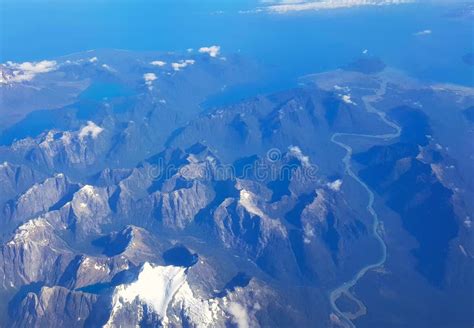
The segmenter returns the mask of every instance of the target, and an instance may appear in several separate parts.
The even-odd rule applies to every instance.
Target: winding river
[[[362,97],[363,103],[367,112],[377,114],[383,122],[394,129],[393,133],[377,135],[358,134],[348,133],[334,133],[331,138],[332,142],[346,150],[346,153],[342,160],[345,167],[345,173],[351,177],[361,185],[368,194],[367,210],[373,218],[373,223],[371,229],[373,236],[379,243],[382,249],[382,254],[376,262],[365,266],[358,271],[351,280],[346,281],[330,292],[330,300],[331,306],[336,315],[344,322],[345,326],[351,327],[355,327],[352,321],[358,317],[366,313],[366,308],[364,304],[353,295],[351,294],[350,289],[354,287],[361,278],[370,270],[380,267],[385,263],[387,256],[387,247],[379,231],[380,220],[373,206],[374,202],[374,193],[354,172],[351,167],[352,152],[352,148],[348,145],[340,141],[341,137],[357,137],[377,139],[388,141],[399,137],[401,133],[401,127],[387,118],[385,113],[377,110],[372,104],[380,99],[386,94],[387,81],[382,81],[379,88],[375,94]],[[336,302],[343,294],[357,304],[359,308],[357,312],[353,313],[349,312],[342,312],[338,307]]]

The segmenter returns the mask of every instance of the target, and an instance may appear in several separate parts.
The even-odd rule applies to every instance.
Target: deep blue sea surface
[[[367,49],[369,54],[378,56],[389,65],[406,71],[419,78],[436,81],[473,85],[474,68],[464,63],[462,57],[473,50],[473,20],[452,16],[456,6],[419,4],[341,9],[337,10],[278,15],[261,13],[255,14],[244,14],[238,12],[257,8],[260,4],[256,1],[202,1],[98,0],[72,1],[1,0],[0,5],[0,61],[12,60],[16,61],[39,60],[96,48],[114,48],[136,50],[180,51],[212,44],[221,45],[223,53],[240,52],[269,66],[281,81],[288,81],[305,74],[329,70],[345,65]],[[432,34],[419,36],[413,34],[425,30],[431,30]]]

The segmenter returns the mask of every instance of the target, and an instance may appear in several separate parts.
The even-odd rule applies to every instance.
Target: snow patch
[[[186,280],[185,268],[173,266],[153,266],[149,263],[145,262],[135,282],[128,284],[121,285],[115,288],[112,301],[112,314],[106,326],[111,326],[110,321],[119,310],[127,304],[131,304],[137,300],[149,306],[160,318],[165,325],[169,322],[166,314],[168,306],[176,293],[183,285]]]
[[[36,232],[42,231],[50,225],[44,218],[40,217],[35,219],[30,220],[19,227],[17,229],[14,236],[6,245],[14,245],[18,243],[24,243],[32,240],[32,235]]]
[[[90,197],[99,197],[99,195],[94,186],[90,185],[84,185],[78,192],[78,194],[82,194],[86,195]]]
[[[210,327],[217,321],[222,312],[219,306],[219,302],[215,299],[205,300],[195,297],[188,282],[186,280],[175,296],[172,304],[183,310],[184,315],[192,321],[195,327],[201,328]]]
[[[255,197],[256,197],[253,193],[244,189],[240,190],[239,204],[244,207],[247,211],[247,212],[265,219],[268,218],[266,214],[260,209],[256,203]]]

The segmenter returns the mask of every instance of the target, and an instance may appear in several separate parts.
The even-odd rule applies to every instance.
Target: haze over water
[[[216,44],[221,46],[224,53],[239,52],[264,64],[272,70],[272,80],[287,84],[302,75],[335,69],[358,57],[367,49],[367,54],[380,57],[387,65],[401,69],[418,78],[434,81],[473,85],[474,69],[462,62],[462,56],[473,51],[472,19],[453,17],[453,6],[419,4],[341,9],[326,11],[284,14],[242,13],[262,5],[255,1],[189,1],[176,4],[172,1],[111,1],[75,1],[73,6],[70,1],[51,1],[46,4],[35,1],[4,1],[0,7],[1,24],[0,29],[1,36],[0,61],[25,61],[46,59],[90,49],[107,48],[134,50],[183,51],[187,49]],[[419,31],[431,31],[425,34],[416,35]]]

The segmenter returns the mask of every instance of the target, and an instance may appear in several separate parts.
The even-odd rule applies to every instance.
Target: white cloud
[[[157,79],[157,76],[153,73],[145,73],[143,76],[144,80],[147,82],[151,82]]]
[[[308,156],[304,155],[300,148],[297,146],[289,146],[288,148],[291,154],[297,158],[302,164],[304,166],[309,166],[310,164],[310,160]]]
[[[249,318],[247,313],[244,307],[238,303],[232,302],[234,303],[230,303],[229,308],[229,312],[232,314],[234,323],[237,324],[238,328],[249,328]]]
[[[471,217],[466,217],[465,221],[464,219],[464,224],[466,227],[466,228],[470,229],[472,226],[472,222],[470,218]]]
[[[351,104],[355,106],[356,104],[353,100],[352,102],[351,95],[349,94],[345,94],[347,95],[340,95],[342,100],[346,103],[349,104]]]
[[[101,67],[111,72],[116,72],[116,70],[111,67],[110,66],[106,64],[102,64]]]
[[[414,33],[415,36],[420,36],[429,35],[433,32],[431,30],[427,29],[425,30],[424,30]]]
[[[241,14],[254,14],[264,12],[265,10],[261,8],[255,8],[257,9],[247,10],[239,10],[238,13]]]
[[[154,60],[156,61],[152,61],[150,64],[155,66],[162,67],[166,65],[166,62],[158,60]]]
[[[310,224],[307,222],[306,222],[303,227],[303,242],[306,244],[310,244],[315,235],[315,231],[312,224]]]
[[[0,65],[0,83],[17,83],[25,81],[29,81],[33,79],[36,75],[53,71],[57,69],[57,62],[44,60],[45,61],[33,62],[15,63],[10,61],[5,64]]]
[[[339,191],[342,185],[342,180],[340,179],[338,179],[332,182],[328,183],[327,182],[327,186],[332,190],[335,191]]]
[[[282,13],[303,11],[332,9],[345,8],[360,6],[376,6],[409,3],[414,2],[414,0],[322,0],[318,1],[310,0],[304,1],[284,0],[274,2],[275,4],[268,5],[265,9],[270,12],[283,14]]]
[[[340,91],[349,92],[350,90],[350,88],[346,86],[344,86],[334,85],[334,89]]]
[[[97,57],[93,57],[89,59],[89,62],[94,63],[98,61],[98,58]]]
[[[345,86],[334,85],[334,89],[342,93],[338,93],[338,95],[341,99],[343,101],[348,104],[357,105],[351,98],[350,89],[349,87]]]
[[[152,84],[157,78],[157,76],[153,73],[146,73],[143,75],[144,81],[145,79],[145,83],[151,91],[152,88]]]
[[[217,57],[220,51],[220,46],[214,45],[213,46],[207,47],[203,47],[199,48],[199,53],[205,53],[209,54],[210,57]]]
[[[93,139],[97,138],[99,134],[103,132],[104,129],[98,126],[93,122],[92,121],[88,121],[86,126],[82,127],[78,135],[80,139],[83,139],[88,136],[92,137]]]
[[[189,59],[187,60],[181,60],[178,62],[174,62],[171,64],[173,69],[176,71],[179,71],[184,68],[188,66],[188,65],[192,65],[196,62],[193,60],[189,60]]]
[[[38,74],[39,73],[45,73],[54,70],[56,67],[56,61],[49,61],[43,60],[45,61],[36,62],[30,63],[32,62],[26,62],[19,64],[16,67],[26,72],[30,72]]]

